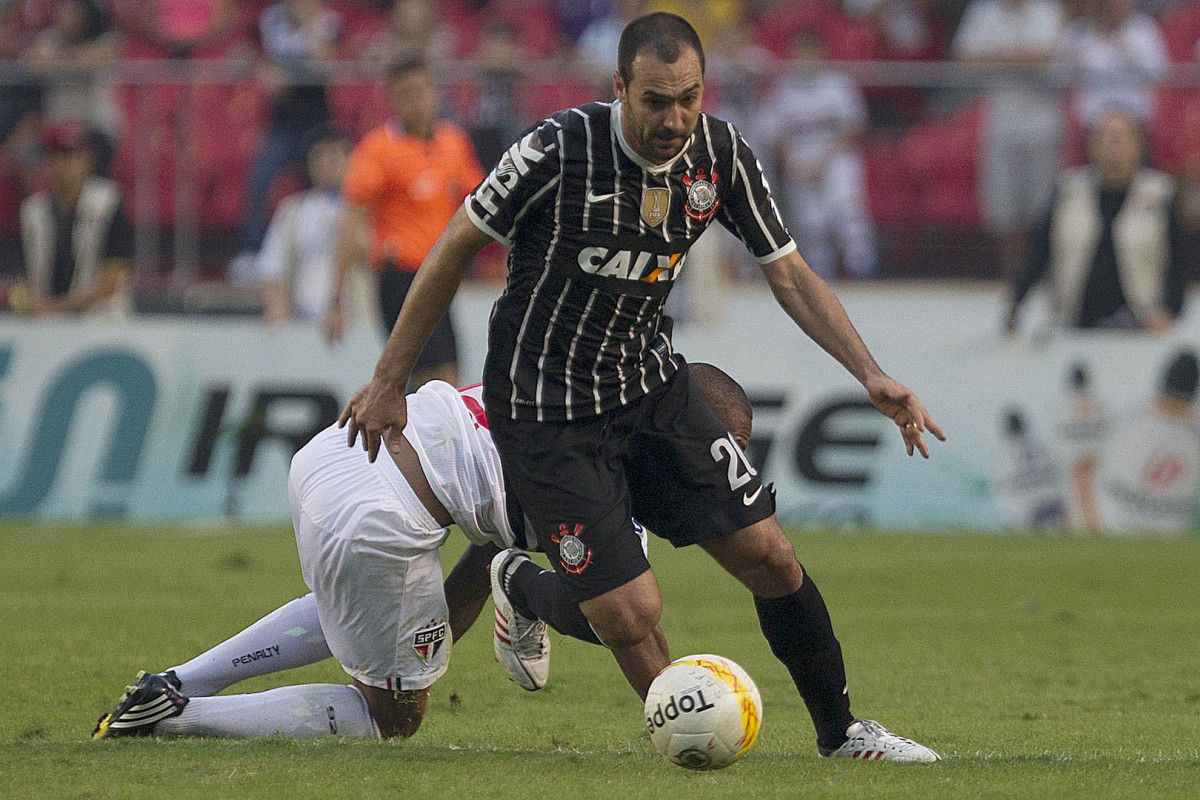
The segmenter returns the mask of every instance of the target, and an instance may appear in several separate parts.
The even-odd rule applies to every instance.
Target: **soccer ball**
[[[725,768],[740,759],[753,745],[761,725],[762,707],[758,690],[746,671],[731,660],[717,655],[702,654],[687,656],[676,660],[656,676],[649,689],[645,704],[645,719],[653,745],[666,758],[687,769],[706,770]]]

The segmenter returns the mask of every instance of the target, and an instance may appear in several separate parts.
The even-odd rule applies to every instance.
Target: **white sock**
[[[364,696],[354,686],[330,684],[308,684],[284,687],[257,693],[191,699],[180,715],[158,722],[154,730],[156,736],[234,738],[244,738],[279,734],[292,738],[317,738],[335,735],[355,739],[380,738]]]
[[[189,697],[208,697],[241,680],[319,662],[332,656],[323,635],[317,613],[315,597],[310,593],[288,603],[254,623],[239,633],[187,662],[173,668],[182,685],[181,693]]]

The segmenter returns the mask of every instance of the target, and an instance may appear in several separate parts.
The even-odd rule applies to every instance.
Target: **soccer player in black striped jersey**
[[[859,380],[878,409],[896,422],[908,453],[929,457],[923,432],[945,439],[914,393],[882,372],[831,290],[804,262],[780,218],[757,159],[733,126],[701,112],[705,58],[695,30],[681,17],[657,12],[630,22],[620,38],[614,103],[585,105],[554,114],[513,145],[455,215],[422,266],[370,382],[354,395],[341,416],[352,446],[360,435],[373,458],[387,432],[405,426],[404,390],[415,360],[437,319],[444,313],[475,253],[494,239],[510,245],[508,285],[492,311],[484,376],[485,405],[510,489],[558,574],[558,584],[613,654],[633,688],[643,697],[654,675],[669,662],[665,644],[655,633],[662,606],[658,588],[633,527],[633,517],[676,546],[697,543],[751,590],[767,643],[790,672],[813,718],[821,754],[852,754],[863,725],[850,714],[842,654],[821,596],[774,518],[774,501],[732,437],[688,384],[686,360],[674,351],[662,304],[685,263],[688,248],[710,224],[721,223],[739,237],[756,257],[778,302],[799,327]],[[508,558],[501,577],[515,612],[528,617],[553,594],[545,581],[521,581],[518,558]]]

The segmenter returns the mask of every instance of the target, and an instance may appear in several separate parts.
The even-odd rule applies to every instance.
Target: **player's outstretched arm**
[[[339,426],[348,427],[347,444],[352,447],[361,433],[364,448],[374,462],[383,436],[389,429],[402,430],[407,422],[405,392],[415,362],[437,323],[447,311],[464,275],[476,254],[492,239],[473,224],[461,207],[452,218],[420,267],[376,367],[371,381],[353,396],[339,417]]]
[[[946,439],[944,433],[929,415],[913,392],[884,373],[868,350],[835,294],[823,280],[811,270],[798,252],[794,251],[762,267],[777,302],[807,335],[835,358],[863,385],[876,408],[895,422],[901,432],[909,456],[918,450],[926,459],[930,455],[922,434],[927,430],[940,440]]]

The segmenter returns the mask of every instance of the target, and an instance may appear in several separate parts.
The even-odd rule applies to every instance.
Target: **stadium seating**
[[[494,0],[485,10],[486,18],[502,20],[514,24],[517,30],[517,47],[523,53],[534,58],[546,58],[557,54],[561,48],[561,44],[557,11],[553,3],[542,0]]]
[[[871,217],[878,223],[910,223],[916,221],[920,215],[916,180],[906,159],[903,143],[885,139],[868,140],[863,150],[868,188],[868,199]]]
[[[1166,12],[1161,22],[1161,26],[1171,59],[1177,63],[1189,63],[1200,59],[1196,49],[1200,39],[1200,0],[1190,0],[1179,3]]]
[[[247,179],[270,118],[270,100],[246,71],[230,86],[125,85],[116,88],[123,124],[111,170],[127,191],[127,205],[136,222],[169,235],[179,212],[195,209],[201,237],[228,236],[243,220]],[[927,101],[943,106],[954,98],[913,87],[868,86],[863,88],[871,113],[871,131],[864,147],[870,210],[890,244],[920,260],[933,232],[978,228],[977,171],[981,109],[976,102],[936,119]],[[605,94],[590,78],[546,67],[538,60],[562,55],[565,37],[556,0],[439,0],[439,35],[451,58],[470,60],[491,21],[513,22],[528,78],[516,93],[514,115],[529,121]],[[933,35],[927,53],[900,53],[890,50],[871,21],[846,15],[836,0],[786,0],[777,3],[744,5],[767,9],[751,19],[754,40],[778,57],[788,57],[792,35],[806,27],[820,33],[830,58],[837,61],[943,57],[953,15],[938,4],[929,4]],[[1200,89],[1164,88],[1149,133],[1154,165],[1175,172],[1200,173]],[[334,81],[328,93],[334,123],[356,138],[384,120],[388,112],[386,97],[374,81],[351,85]],[[362,0],[329,0],[344,22],[338,58],[354,62],[369,44],[387,34],[391,19],[387,2]],[[1200,0],[1190,0],[1173,5],[1160,20],[1172,59],[1179,64],[1196,64],[1200,39]],[[249,59],[257,45],[259,16],[274,0],[247,0],[237,3],[239,24],[220,46],[192,55],[193,60],[230,56]],[[30,190],[13,160],[0,148],[0,237],[17,235],[19,200]],[[460,120],[472,120],[479,93],[466,62],[446,72],[453,77],[444,88],[447,113]],[[124,38],[122,56],[133,64],[145,59],[159,60],[155,70],[180,64],[159,47],[134,33]],[[23,0],[19,12],[26,38],[48,23],[54,0]],[[1074,166],[1085,161],[1083,131],[1068,113],[1064,133],[1064,162]],[[282,173],[271,193],[271,205],[302,184],[299,169]],[[139,0],[113,0],[117,23],[128,31]],[[724,88],[714,80],[705,101],[715,109]]]
[[[817,2],[784,3],[761,17],[757,27],[756,40],[778,57],[785,58],[790,55],[790,40],[799,30],[812,29],[820,35],[830,58],[838,61],[878,57],[878,41],[869,23],[847,17],[832,3],[821,0]]]
[[[981,104],[971,103],[945,119],[932,120],[917,126],[906,136],[902,146],[902,158],[915,185],[916,203],[921,219],[930,222],[976,222],[979,217],[977,194],[977,164],[982,116]]]
[[[1156,155],[1155,164],[1161,168],[1171,171],[1200,169],[1200,90],[1176,88],[1160,92],[1156,117],[1152,135]]]

